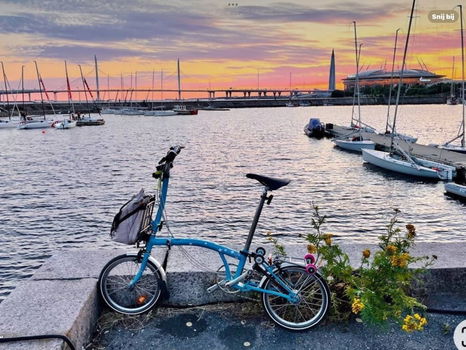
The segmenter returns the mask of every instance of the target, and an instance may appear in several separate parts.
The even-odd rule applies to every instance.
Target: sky
[[[328,84],[330,54],[334,48],[336,56],[337,88],[342,88],[341,79],[355,71],[353,21],[357,21],[359,41],[362,45],[361,61],[362,69],[390,68],[395,29],[401,28],[397,62],[401,64],[402,47],[407,30],[411,0],[328,0],[324,1],[300,0],[287,1],[237,0],[233,2],[218,0],[171,1],[133,0],[0,0],[0,53],[10,85],[16,89],[21,75],[21,66],[25,65],[26,86],[37,87],[34,63],[36,60],[47,89],[65,88],[64,59],[67,63],[72,87],[80,87],[79,64],[91,86],[95,85],[93,61],[95,54],[98,58],[101,87],[120,87],[122,75],[124,87],[130,87],[133,74],[133,86],[143,87],[151,88],[154,70],[155,87],[160,87],[160,71],[164,70],[164,88],[176,87],[176,59],[181,59],[182,88],[268,88],[325,89]],[[432,72],[452,76],[452,57],[456,56],[456,78],[461,78],[460,63],[461,58],[459,21],[452,23],[433,23],[427,18],[431,10],[452,10],[461,0],[418,0],[408,58],[409,68],[420,68],[418,58],[422,60]]]

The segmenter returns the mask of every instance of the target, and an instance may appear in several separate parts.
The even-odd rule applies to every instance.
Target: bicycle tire
[[[318,273],[309,274],[304,267],[291,265],[276,270],[275,273],[294,290],[298,291],[299,301],[295,303],[290,302],[288,299],[267,293],[262,293],[262,304],[269,318],[281,327],[295,331],[303,331],[318,325],[325,317],[329,310],[331,298],[329,288],[322,276]],[[273,279],[267,278],[262,286],[263,289],[281,292],[282,290]]]
[[[153,262],[149,260],[141,278],[135,286],[130,289],[129,284],[136,274],[139,269],[141,262],[136,254],[125,254],[116,257],[108,262],[103,269],[99,277],[99,287],[101,296],[107,305],[112,309],[120,313],[131,315],[140,314],[145,312],[152,308],[159,300],[162,293],[163,284],[161,274],[158,268]]]

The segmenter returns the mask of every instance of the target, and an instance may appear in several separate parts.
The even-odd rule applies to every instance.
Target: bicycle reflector
[[[146,302],[147,298],[145,295],[141,295],[137,297],[136,300],[137,305],[142,305]]]

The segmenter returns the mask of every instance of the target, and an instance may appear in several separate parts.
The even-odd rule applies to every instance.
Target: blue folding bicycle
[[[309,268],[313,262],[306,258],[308,264],[286,261],[278,257],[265,259],[265,249],[261,247],[250,253],[250,248],[259,218],[265,203],[270,204],[272,197],[269,192],[287,185],[290,181],[253,174],[246,174],[247,177],[259,181],[264,187],[244,248],[239,251],[205,240],[187,238],[159,237],[163,222],[163,217],[171,169],[175,158],[180,153],[182,146],[171,147],[167,155],[161,159],[153,175],[157,179],[160,193],[158,207],[155,217],[152,221],[152,209],[147,211],[146,220],[148,225],[143,225],[139,239],[144,245],[137,253],[120,255],[108,262],[101,272],[98,283],[101,294],[107,305],[115,311],[126,314],[140,314],[152,308],[166,292],[166,272],[159,262],[150,255],[154,246],[196,246],[218,252],[222,265],[221,278],[205,292],[211,292],[219,288],[243,292],[260,292],[263,306],[268,316],[279,326],[292,330],[305,330],[317,325],[326,316],[330,303],[330,293],[327,283],[315,268]],[[248,259],[254,263],[249,268],[246,264]],[[262,276],[258,280],[257,275]]]

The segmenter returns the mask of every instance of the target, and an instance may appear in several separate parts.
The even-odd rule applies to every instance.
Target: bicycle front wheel
[[[112,259],[103,269],[99,278],[99,286],[101,294],[104,300],[109,307],[118,312],[126,314],[139,314],[148,310],[154,306],[160,298],[163,284],[160,271],[154,263],[148,260],[147,265],[140,279],[134,286],[130,286],[130,283],[139,270],[141,263],[136,254],[125,254]]]
[[[286,266],[275,272],[284,283],[299,295],[297,302],[292,302],[285,298],[264,292],[262,295],[262,303],[269,317],[280,326],[287,329],[299,331],[308,329],[315,326],[323,320],[329,310],[330,302],[330,291],[325,281],[321,275],[317,273],[311,274],[307,273],[304,267],[298,266]],[[283,293],[283,290],[274,279],[268,278],[264,283],[262,288],[268,290]]]

